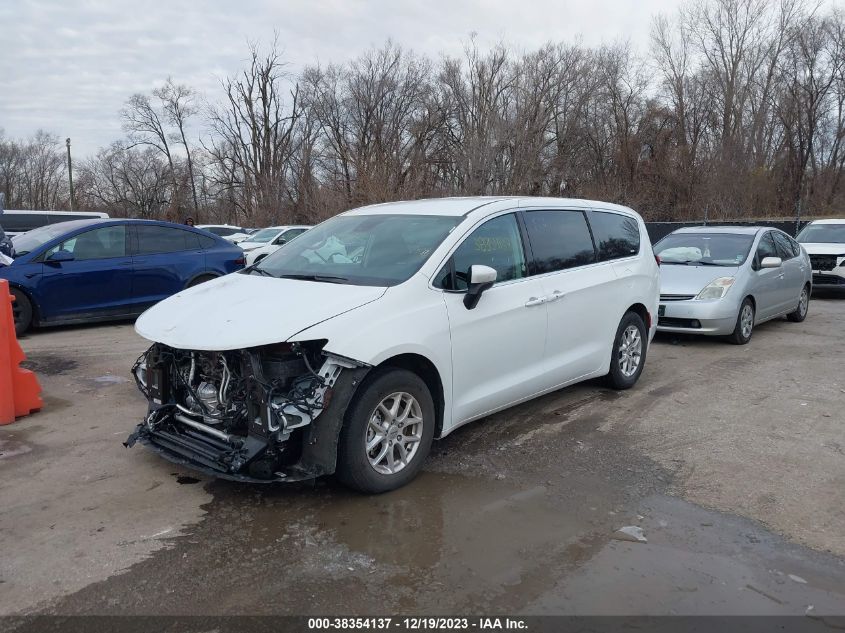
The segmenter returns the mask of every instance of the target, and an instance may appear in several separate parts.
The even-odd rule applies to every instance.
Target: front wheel
[[[791,322],[800,322],[804,321],[807,315],[809,306],[810,296],[810,290],[809,286],[805,285],[802,290],[796,310],[788,314],[787,317]]]
[[[14,299],[12,306],[13,317],[16,336],[20,336],[26,332],[31,326],[33,318],[33,309],[32,304],[26,295],[18,289],[11,288],[10,293]]]
[[[406,370],[394,369],[380,374],[361,387],[363,391],[357,395],[346,414],[338,448],[337,477],[347,486],[366,493],[382,493],[398,488],[408,483],[418,474],[429,451],[433,439],[435,422],[435,409],[432,397],[425,383],[415,374]]]
[[[620,390],[628,389],[636,383],[643,370],[645,362],[647,349],[647,334],[644,322],[640,316],[634,312],[627,312],[620,323],[614,341],[610,369],[607,380],[612,388]]]
[[[750,299],[746,298],[741,304],[737,319],[733,333],[729,337],[729,341],[738,345],[743,345],[748,343],[751,339],[753,332],[755,317],[754,305]]]

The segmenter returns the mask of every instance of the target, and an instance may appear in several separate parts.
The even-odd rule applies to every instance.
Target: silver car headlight
[[[735,281],[735,277],[720,277],[709,283],[706,287],[702,289],[696,297],[699,300],[706,300],[719,299],[723,298]]]

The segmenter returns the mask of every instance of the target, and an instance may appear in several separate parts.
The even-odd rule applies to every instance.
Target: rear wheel
[[[614,341],[610,370],[607,379],[608,384],[615,389],[622,390],[630,388],[636,383],[644,368],[647,348],[647,335],[645,325],[641,317],[634,312],[627,312],[624,316],[619,325]]]
[[[187,288],[191,288],[216,278],[214,275],[201,275],[193,280],[188,284]]]
[[[435,409],[432,397],[425,383],[414,373],[404,370],[394,369],[376,376],[362,387],[362,392],[356,396],[346,414],[338,448],[337,476],[347,486],[366,493],[382,493],[405,485],[417,475],[430,449],[434,433]]]
[[[807,315],[809,306],[810,296],[810,289],[808,285],[805,285],[802,290],[796,310],[788,314],[787,317],[791,322],[800,322],[804,321]]]
[[[11,287],[10,293],[15,299],[12,305],[12,309],[16,335],[19,336],[26,332],[31,327],[33,315],[33,310],[31,302],[25,294],[17,289]]]
[[[734,331],[729,337],[730,342],[739,345],[747,344],[752,338],[755,316],[755,311],[753,303],[750,298],[746,298],[741,305],[738,315]]]

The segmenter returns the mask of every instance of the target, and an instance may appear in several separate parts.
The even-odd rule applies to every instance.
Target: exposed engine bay
[[[293,481],[333,473],[336,457],[337,437],[346,407],[368,367],[358,362],[323,352],[324,340],[300,343],[282,343],[247,349],[226,351],[197,351],[177,349],[156,343],[138,359],[132,369],[138,387],[149,401],[149,413],[125,443],[130,447],[137,441],[147,444],[169,459],[225,478],[253,481]]]

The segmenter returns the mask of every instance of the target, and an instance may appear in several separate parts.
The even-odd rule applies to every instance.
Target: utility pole
[[[68,174],[69,183],[70,203],[70,210],[74,210],[75,204],[74,195],[73,180],[72,169],[71,146],[71,138],[66,139],[67,152]]]

